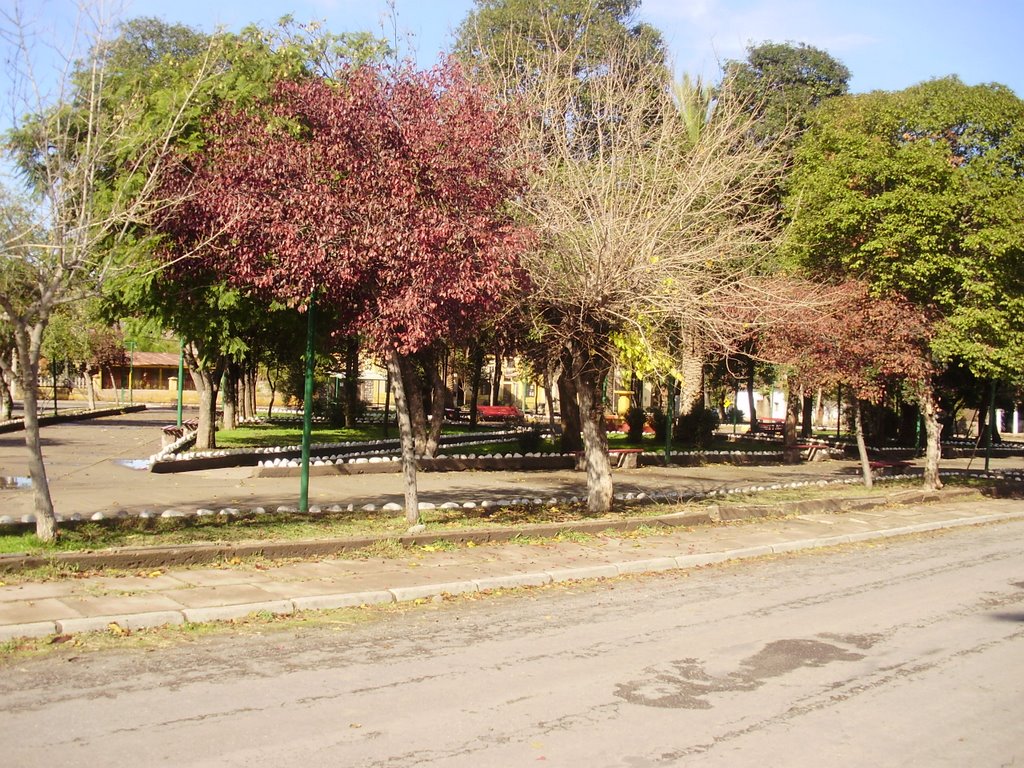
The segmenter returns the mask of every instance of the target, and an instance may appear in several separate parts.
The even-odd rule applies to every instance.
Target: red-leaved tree
[[[182,156],[167,185],[191,192],[164,220],[173,272],[210,268],[234,286],[297,305],[330,304],[343,333],[358,332],[387,361],[399,416],[406,489],[406,514],[411,523],[418,519],[413,442],[401,371],[401,359],[439,341],[465,336],[490,310],[522,284],[517,259],[527,237],[507,216],[505,202],[522,188],[521,172],[510,161],[518,127],[513,112],[499,107],[486,90],[467,81],[456,63],[446,62],[428,72],[363,67],[343,71],[335,82],[316,78],[277,84],[267,104],[245,111],[224,109],[208,125],[211,140],[202,155]]]
[[[925,486],[934,489],[941,487],[938,470],[940,432],[932,384],[934,372],[929,347],[933,324],[925,311],[899,296],[874,297],[863,282],[851,281],[828,290],[822,303],[773,327],[761,340],[761,353],[766,359],[792,367],[796,377],[807,387],[846,387],[853,395],[858,448],[865,484],[870,487],[872,480],[863,436],[861,402],[881,403],[896,387],[905,386],[919,400],[925,420],[927,439]]]

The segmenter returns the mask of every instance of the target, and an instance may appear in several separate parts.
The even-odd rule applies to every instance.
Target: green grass
[[[217,443],[219,448],[249,448],[299,445],[301,441],[301,422],[272,422],[242,426],[235,429],[217,432]],[[331,427],[321,424],[313,424],[312,443],[331,443],[356,442],[385,439],[384,425],[362,425],[353,428]],[[743,439],[731,440],[719,434],[705,450],[753,451],[758,452],[778,450],[778,446],[760,441]],[[523,452],[523,447],[518,440],[488,445],[442,447],[440,453],[492,454],[496,453]],[[640,444],[630,443],[626,434],[609,434],[608,441],[610,448],[638,447],[655,453],[664,449],[664,443],[656,440],[654,435],[645,435]],[[557,453],[561,450],[559,440],[543,439],[531,452]],[[467,425],[446,425],[443,434],[468,434],[472,432]],[[474,431],[484,437],[503,428],[481,426]],[[694,447],[674,442],[672,450],[688,450]],[[397,438],[397,428],[393,425],[388,429],[387,438]]]
[[[225,430],[217,432],[217,445],[221,448],[248,448],[299,445],[302,438],[302,424],[298,421],[292,422],[272,422],[240,426],[232,430]],[[377,440],[388,438],[396,439],[398,435],[397,427],[391,424],[385,436],[384,425],[361,425],[353,428],[335,427],[314,423],[312,430],[312,443],[334,443]],[[470,431],[467,426],[452,425],[445,427],[444,434],[464,434]],[[495,430],[480,427],[477,431],[484,435]]]
[[[672,450],[737,451],[763,452],[780,450],[781,446],[777,444],[740,437],[734,440],[722,434],[714,435],[711,443],[700,450],[694,446],[673,441]],[[610,448],[620,448],[637,447],[647,451],[656,452],[663,451],[665,446],[663,440],[657,440],[654,435],[645,435],[640,443],[630,443],[626,433],[607,435]]]

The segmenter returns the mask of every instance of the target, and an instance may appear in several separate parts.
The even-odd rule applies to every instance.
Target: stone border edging
[[[852,534],[845,534],[706,553],[671,555],[641,560],[485,577],[471,580],[398,587],[374,591],[341,593],[211,607],[65,619],[0,627],[0,641],[22,638],[35,638],[92,631],[107,631],[114,623],[129,631],[162,626],[234,620],[256,613],[265,612],[280,616],[308,610],[328,610],[407,602],[417,600],[505,589],[542,586],[549,584],[590,579],[603,579],[687,569],[766,556],[941,530],[973,526],[1024,518],[1024,511],[924,523]]]
[[[48,416],[39,416],[38,420],[40,427],[57,424],[139,412],[147,409],[146,403],[128,406],[121,406],[114,408],[100,408],[91,410],[85,409],[66,412]],[[0,433],[8,433],[24,430],[24,417],[0,423]]]
[[[182,454],[177,452],[195,440],[195,433],[191,432],[172,445],[149,457],[151,471],[155,473],[168,473],[245,466],[279,465],[296,461],[301,455],[301,445],[248,448],[228,448]],[[367,441],[349,441],[337,443],[316,443],[311,446],[311,465],[340,464],[360,460],[364,463],[377,456],[378,460],[398,453],[398,438]],[[507,430],[485,433],[460,433],[441,437],[440,447],[462,446],[508,442],[522,436],[523,430]]]

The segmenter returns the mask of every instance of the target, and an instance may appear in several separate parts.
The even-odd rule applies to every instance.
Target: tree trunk
[[[448,391],[443,378],[438,369],[438,354],[424,360],[425,367],[432,385],[431,416],[429,431],[427,435],[425,454],[430,457],[436,457],[444,420],[444,411],[448,395]]]
[[[756,363],[753,357],[748,357],[748,363],[747,382],[748,394],[749,416],[749,433],[757,433],[759,430],[755,408],[754,386],[756,367]]]
[[[36,536],[42,541],[54,541],[57,534],[57,524],[42,452],[38,413],[38,369],[42,337],[46,324],[45,320],[29,327],[15,326],[14,332],[17,360],[17,381],[21,389],[24,414],[24,437],[29,456],[29,473],[32,484],[36,522]],[[9,376],[13,381],[15,371],[7,370]]]
[[[250,420],[253,416],[249,408],[250,396],[249,390],[250,388],[249,371],[250,365],[248,359],[243,359],[239,365],[238,394],[238,413],[240,421],[244,423]]]
[[[359,338],[353,336],[347,340],[345,350],[345,374],[343,384],[343,408],[345,427],[352,428],[356,426],[358,410],[359,350]]]
[[[824,407],[823,392],[821,387],[818,387],[815,394],[814,417],[815,424],[824,425]]]
[[[920,403],[925,425],[926,441],[926,452],[923,485],[926,490],[937,490],[943,487],[939,476],[939,461],[941,454],[941,428],[938,418],[938,409],[933,391],[929,383],[920,389]]]
[[[42,453],[38,414],[38,407],[35,382],[30,379],[22,382],[23,390],[24,424],[25,443],[29,453],[29,472],[32,484],[34,501],[34,511],[36,518],[36,536],[42,541],[52,541],[56,539],[57,525]]]
[[[587,508],[592,513],[600,514],[610,510],[613,497],[613,488],[601,391],[603,379],[602,371],[594,367],[594,360],[586,353],[578,353],[580,358],[576,362],[576,389],[579,402],[579,414],[582,431],[585,463],[587,475]]]
[[[502,378],[502,358],[499,350],[495,355],[495,365],[491,383],[491,391],[489,404],[493,406],[500,404],[500,391]]]
[[[860,399],[855,398],[852,405],[854,415],[855,435],[861,467],[862,475],[865,487],[870,488],[873,486],[873,478],[864,437],[862,407],[862,403]]]
[[[0,421],[7,421],[12,419],[13,413],[13,402],[11,377],[5,367],[0,366]]]
[[[811,438],[813,434],[814,406],[814,400],[812,395],[804,393],[802,397],[802,422],[800,434],[802,438]]]
[[[414,357],[399,355],[399,368],[403,377],[402,384],[414,442],[414,449],[417,456],[425,455],[427,447],[427,430],[426,413],[423,399],[422,382],[418,369],[417,361]]]
[[[270,395],[267,410],[267,418],[268,420],[272,418],[272,412],[274,404],[276,398],[277,380],[273,378],[269,364],[266,372]]]
[[[399,429],[402,471],[403,475],[406,519],[410,525],[415,525],[420,521],[416,472],[416,459],[412,425],[404,383],[402,359],[396,350],[391,350],[387,357],[387,367],[391,380]]]
[[[471,398],[469,406],[469,412],[470,428],[475,429],[477,425],[478,414],[477,410],[480,386],[485,355],[483,347],[476,343],[472,349],[473,360],[471,382]]]
[[[787,378],[786,390],[787,388],[787,402],[786,415],[784,423],[783,442],[784,448],[794,448],[797,442],[796,425],[800,409],[801,402],[798,388],[794,385],[791,376]]]
[[[97,406],[96,401],[96,392],[91,372],[87,364],[84,368],[84,376],[86,384],[86,390],[88,406],[89,410],[95,410]]]
[[[223,382],[223,430],[234,430],[237,426],[238,387],[240,376],[239,364],[233,360],[226,365]]]
[[[559,402],[562,426],[562,433],[560,441],[560,450],[564,453],[572,453],[582,450],[584,446],[581,436],[581,417],[576,385],[570,373],[570,368],[566,364],[558,378]]]
[[[200,399],[195,450],[210,450],[216,447],[216,409],[218,386],[224,367],[224,357],[219,358],[217,363],[211,368],[206,365],[200,365],[199,358],[189,345],[185,350],[188,358],[190,372]]]
[[[258,374],[258,363],[254,356],[249,361],[247,372],[248,388],[247,386],[248,398],[248,411],[250,418],[257,419],[257,396]]]
[[[115,398],[116,402],[120,403],[120,397],[119,392],[116,381],[114,377],[114,373],[112,367],[108,371],[110,379],[111,388],[115,394]]]
[[[556,373],[549,368],[544,375],[543,384],[546,400],[546,407],[550,433],[553,439],[556,433],[556,424],[554,412],[553,383]]]
[[[199,392],[199,405],[198,422],[195,446],[195,450],[210,450],[216,448],[216,412],[217,388],[210,374],[204,371],[194,374],[202,383],[197,382],[196,387]]]

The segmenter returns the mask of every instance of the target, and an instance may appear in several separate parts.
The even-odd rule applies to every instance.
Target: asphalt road
[[[663,766],[1007,766],[1024,764],[1024,523],[1004,524],[683,573],[528,591],[484,600],[426,605],[365,624],[199,640],[179,648],[74,656],[72,652],[0,670],[0,736],[6,765],[338,766]]]

